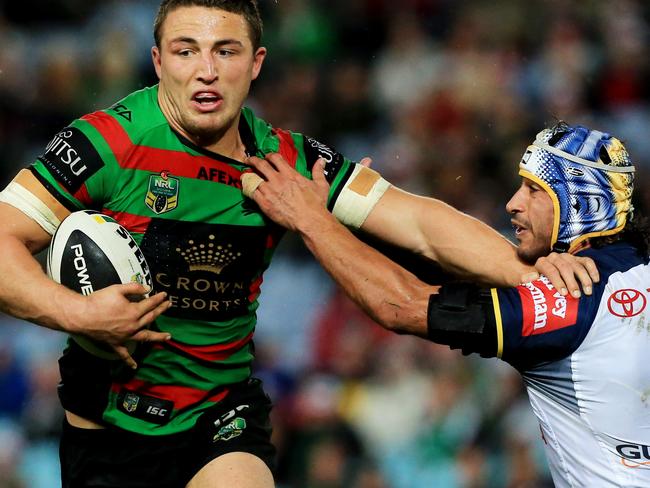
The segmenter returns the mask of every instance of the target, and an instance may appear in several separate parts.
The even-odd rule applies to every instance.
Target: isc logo
[[[149,414],[164,417],[167,413],[167,409],[162,408],[160,407],[152,406],[148,406],[145,413]]]

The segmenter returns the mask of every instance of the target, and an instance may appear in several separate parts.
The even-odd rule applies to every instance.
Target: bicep
[[[516,257],[516,247],[498,232],[479,220],[466,214],[439,200],[416,195],[391,187],[378,202],[365,221],[362,230],[398,246],[408,249],[438,262],[447,271],[462,277],[486,284],[500,286],[511,286],[517,284],[520,277],[529,269]]]
[[[422,204],[423,198],[391,186],[385,192],[371,211],[362,225],[361,230],[392,244],[417,253],[435,260],[437,256],[435,246],[430,245],[425,234],[419,208]]]

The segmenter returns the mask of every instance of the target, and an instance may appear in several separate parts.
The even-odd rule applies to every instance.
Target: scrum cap
[[[628,153],[621,141],[609,134],[581,126],[572,126],[561,122],[552,128],[543,130],[537,134],[535,141],[527,149],[520,164],[520,175],[537,183],[551,196],[554,206],[554,223],[551,245],[552,250],[560,252],[571,251],[587,238],[614,234],[622,230],[633,209],[631,201],[635,170]]]

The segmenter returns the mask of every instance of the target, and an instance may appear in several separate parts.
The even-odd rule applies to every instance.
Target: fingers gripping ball
[[[143,253],[128,231],[113,219],[105,215],[91,211],[79,211],[71,214],[61,223],[53,237],[47,254],[47,275],[55,281],[84,295],[88,295],[100,289],[116,284],[123,284],[137,282],[152,288],[152,280],[150,271]],[[120,359],[111,346],[80,335],[73,335],[73,339],[87,351],[103,359]],[[134,352],[137,342],[131,341],[126,344],[129,353]]]
[[[248,198],[252,198],[252,196],[255,191],[264,180],[260,176],[252,172],[248,172],[241,175],[242,189],[243,194]]]

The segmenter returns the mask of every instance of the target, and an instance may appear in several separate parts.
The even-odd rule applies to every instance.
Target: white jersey
[[[602,280],[595,288],[593,295],[578,300],[561,296],[545,278],[513,289],[499,290],[494,293],[500,356],[522,372],[533,410],[539,421],[552,476],[556,487],[585,487],[594,488],[625,487],[650,487],[650,269],[647,258],[640,257],[630,245],[617,243],[598,250],[582,252],[596,261]]]

